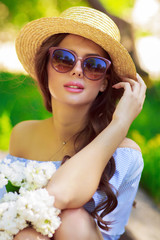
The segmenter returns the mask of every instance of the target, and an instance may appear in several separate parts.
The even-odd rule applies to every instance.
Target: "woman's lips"
[[[69,82],[65,84],[64,85],[64,86],[67,91],[75,93],[79,93],[83,91],[84,89],[84,87],[81,83],[77,82]]]

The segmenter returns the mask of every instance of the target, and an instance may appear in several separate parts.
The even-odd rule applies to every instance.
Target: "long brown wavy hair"
[[[78,133],[77,133],[74,145],[76,153],[86,146],[88,144],[111,122],[113,113],[118,99],[122,96],[123,92],[122,90],[116,90],[112,88],[112,84],[113,85],[120,81],[120,77],[115,73],[113,65],[112,65],[107,73],[107,77],[108,85],[104,92],[100,92],[92,104],[89,110],[88,115],[88,121],[84,129]],[[111,222],[103,220],[103,217],[109,213],[114,210],[117,205],[117,201],[116,192],[109,182],[115,172],[115,162],[113,156],[112,156],[109,161],[105,168],[101,177],[99,185],[98,190],[103,191],[106,195],[106,200],[98,205],[91,214],[97,221],[98,225],[105,230],[109,230]],[[41,89],[46,109],[50,112],[52,112],[51,99],[51,95],[48,88],[48,81],[47,66],[49,59],[48,49],[53,46],[57,46],[68,34],[64,33],[60,34],[53,35],[45,40],[42,44],[40,48],[37,52],[35,59],[35,69],[40,89]],[[63,163],[70,157],[64,156]],[[106,51],[106,56],[111,60],[107,52]],[[101,211],[100,216],[97,212]],[[82,144],[76,144],[80,142]]]

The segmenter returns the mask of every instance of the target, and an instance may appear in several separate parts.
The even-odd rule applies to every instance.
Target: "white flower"
[[[17,207],[18,213],[22,218],[28,220],[26,221],[31,222],[32,226],[39,232],[50,237],[52,237],[55,231],[59,226],[61,222],[59,217],[57,216],[60,214],[60,210],[56,208],[53,206],[54,202],[54,197],[49,195],[46,189],[38,189],[38,190],[22,192],[17,201]]]
[[[25,177],[24,174],[25,164],[23,162],[15,161],[17,162],[13,162],[11,165],[12,169],[12,175],[7,177],[9,178],[9,180],[14,184],[12,185],[20,186],[22,181],[23,181]]]
[[[9,159],[4,159],[0,164],[0,187],[4,186],[10,181],[14,185],[20,187],[19,194],[11,192],[4,194],[3,198],[0,201],[0,240],[12,240],[14,235],[31,224],[34,229],[39,232],[50,237],[52,237],[55,231],[59,226],[61,222],[58,216],[60,214],[60,210],[54,207],[54,197],[49,195],[46,189],[44,189],[48,182],[56,170],[56,168],[54,164],[50,162],[45,162],[41,163],[34,161],[29,162],[25,167],[25,163],[17,161],[13,162]]]
[[[32,190],[44,187],[47,183],[48,181],[56,170],[56,168],[54,164],[50,162],[43,162],[41,163],[34,161],[28,163],[26,169],[25,167],[25,171],[26,181],[21,185],[24,187],[28,190]]]
[[[5,193],[3,197],[0,201],[3,202],[5,202],[16,201],[18,197],[18,195],[15,191],[15,193],[11,192],[7,193]]]
[[[8,234],[13,235],[17,234],[18,232],[26,227],[27,227],[26,221],[21,217],[22,216],[17,215],[17,205],[16,201],[12,201],[8,202],[4,202],[0,204],[0,227],[1,231],[7,232]]]
[[[12,163],[10,163],[10,160],[9,162],[10,164],[3,164],[5,163],[0,164],[0,173],[4,175],[7,179],[11,181],[13,185],[20,186],[20,185],[24,178],[24,174],[25,164],[22,162],[16,161]],[[6,160],[3,161],[6,162]]]
[[[2,203],[0,205],[0,219],[2,217],[4,212],[8,209],[8,203],[6,202]]]
[[[0,189],[4,187],[8,182],[8,181],[3,173],[1,173],[0,176]]]
[[[0,239],[3,240],[13,240],[13,235],[11,235],[8,233],[3,231],[2,233],[0,230]]]

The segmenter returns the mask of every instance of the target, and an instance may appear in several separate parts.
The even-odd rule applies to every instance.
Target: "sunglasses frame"
[[[57,50],[64,50],[70,53],[75,57],[75,61],[71,69],[64,72],[58,71],[53,65],[51,60],[51,64],[51,65],[53,69],[60,73],[66,73],[72,70],[75,66],[78,60],[82,61],[81,62],[81,66],[83,73],[83,74],[86,78],[90,80],[95,81],[99,80],[105,76],[107,71],[109,68],[111,64],[111,61],[108,59],[95,55],[94,54],[89,56],[83,57],[78,57],[75,52],[74,52],[71,50],[65,48],[55,47],[51,47],[49,48],[50,60],[52,59],[54,51]],[[94,58],[92,57],[103,60],[106,64],[106,69],[102,76],[97,79],[92,79],[86,76],[85,71],[84,73],[84,68],[83,64],[85,60],[89,58]]]

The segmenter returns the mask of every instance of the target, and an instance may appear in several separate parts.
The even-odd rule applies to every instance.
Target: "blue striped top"
[[[110,182],[118,192],[118,206],[110,213],[103,218],[104,220],[112,222],[110,231],[101,230],[103,229],[99,228],[103,236],[104,240],[117,240],[121,237],[119,236],[124,233],[126,224],[127,224],[132,208],[132,206],[138,187],[140,179],[144,164],[143,165],[143,160],[141,152],[131,148],[118,148],[113,155],[116,165],[116,170],[113,176],[110,180]],[[89,213],[100,203],[106,199],[104,192],[96,191],[91,202],[87,203],[84,207]],[[11,161],[22,161],[26,163],[33,160],[15,157],[9,154],[5,157],[8,159],[11,159]],[[57,170],[60,166],[62,161],[56,161],[52,163],[54,163]],[[0,199],[5,192],[5,189],[0,189]]]

